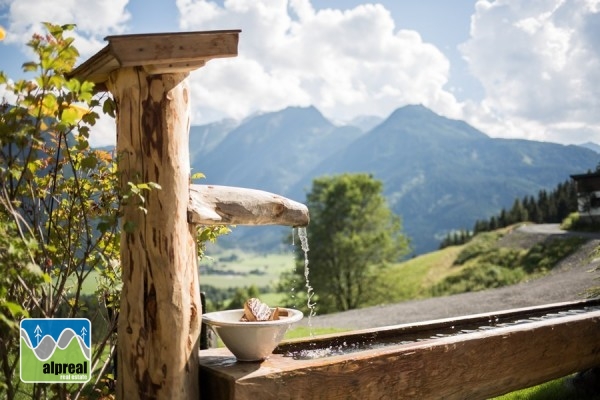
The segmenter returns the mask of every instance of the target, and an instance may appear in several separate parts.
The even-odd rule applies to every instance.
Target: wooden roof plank
[[[111,72],[122,67],[142,67],[150,74],[155,74],[189,72],[202,66],[212,58],[236,57],[240,30],[222,30],[220,31],[208,31],[142,34],[110,36],[105,38],[109,44],[69,73],[67,77],[94,82],[96,91],[107,91],[105,83]]]
[[[133,66],[141,66],[159,63],[163,64],[195,61],[199,59],[208,60],[215,58],[232,57],[237,56],[238,31],[215,31],[211,32],[193,32],[141,35],[107,36],[112,52],[119,61],[122,67]]]

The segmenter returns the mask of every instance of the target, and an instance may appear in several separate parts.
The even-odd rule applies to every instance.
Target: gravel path
[[[476,292],[399,303],[313,317],[311,321],[313,327],[332,327],[346,329],[362,329],[423,321],[517,308],[584,299],[586,289],[600,285],[600,258],[592,259],[591,252],[600,245],[600,234],[582,233],[580,236],[590,239],[578,252],[565,259],[547,275],[541,278],[506,287]],[[561,231],[555,223],[521,227],[505,237],[515,245],[522,244],[524,240],[529,244],[552,237],[568,237],[577,233]],[[308,325],[308,319],[304,318],[299,324]]]

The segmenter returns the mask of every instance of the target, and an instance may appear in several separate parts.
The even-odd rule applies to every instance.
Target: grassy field
[[[418,256],[407,261],[395,264],[391,266],[380,275],[379,279],[394,290],[388,292],[393,297],[393,301],[400,301],[430,297],[430,288],[444,277],[453,272],[452,267],[453,262],[463,246],[454,246],[438,251],[433,252]]]
[[[493,400],[596,400],[600,399],[600,396],[593,394],[588,394],[579,392],[572,386],[568,384],[569,379],[574,375],[571,375],[566,377],[554,380],[535,386],[512,392],[492,399]]]
[[[275,288],[281,274],[286,271],[291,271],[294,266],[294,256],[291,252],[288,254],[263,254],[249,253],[238,250],[230,250],[213,254],[208,253],[206,257],[200,263],[200,285],[209,285],[223,289],[231,287],[248,287],[252,285],[259,287],[263,287],[267,286]],[[212,270],[219,273],[210,272],[206,273],[202,271],[203,267],[208,267]],[[225,271],[234,273],[225,274]]]

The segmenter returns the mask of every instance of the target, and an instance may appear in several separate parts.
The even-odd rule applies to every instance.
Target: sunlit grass
[[[493,400],[576,400],[596,400],[600,399],[600,394],[591,395],[586,395],[582,393],[578,393],[571,385],[567,384],[567,380],[573,375],[554,380],[535,386],[512,392],[492,399]]]
[[[336,328],[310,328],[306,326],[300,326],[291,329],[286,332],[284,339],[291,339],[310,338],[312,334],[316,336],[321,335],[340,333],[348,330]]]
[[[452,272],[452,263],[463,246],[452,246],[439,251],[431,252],[391,266],[382,273],[379,277],[381,284],[394,290],[388,290],[387,302],[392,303],[421,298],[430,297],[430,287]]]

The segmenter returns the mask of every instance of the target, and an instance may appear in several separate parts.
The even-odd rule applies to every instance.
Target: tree
[[[402,232],[401,219],[392,213],[382,193],[383,184],[368,174],[345,174],[337,176],[314,179],[312,190],[307,196],[307,205],[311,214],[311,222],[307,228],[307,233],[309,244],[309,283],[312,287],[319,312],[324,313],[354,309],[365,305],[374,300],[378,292],[374,282],[377,275],[387,264],[396,261],[409,250],[409,240]],[[288,301],[292,304],[298,297],[306,300],[305,287],[305,263],[304,252],[298,246],[296,254],[296,265],[294,271],[285,275],[282,280],[282,289],[289,292]]]
[[[238,288],[236,289],[233,297],[227,305],[226,309],[237,309],[244,308],[244,305],[247,299],[252,298],[257,298],[260,296],[260,292],[256,285],[251,285],[250,287]]]

